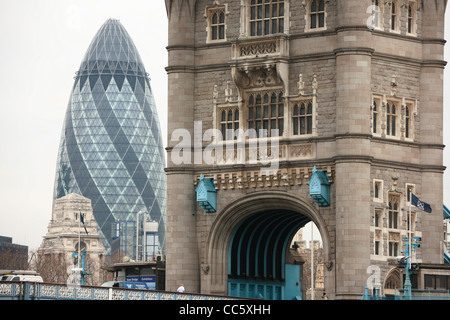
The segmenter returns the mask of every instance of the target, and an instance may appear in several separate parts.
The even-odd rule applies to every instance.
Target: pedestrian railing
[[[71,285],[33,282],[19,282],[5,281],[0,283],[0,300],[237,300],[241,298],[222,296],[196,294],[194,293],[180,293],[165,291],[116,288],[89,286]]]
[[[450,300],[450,290],[428,289],[412,289],[410,295],[405,294],[403,289],[395,289],[394,295],[380,296],[377,289],[373,294],[369,294],[366,287],[365,294],[360,298],[363,300]]]

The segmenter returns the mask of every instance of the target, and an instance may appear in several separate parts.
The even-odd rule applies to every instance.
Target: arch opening
[[[284,300],[301,299],[302,295],[301,281],[302,261],[300,257],[294,257],[289,249],[292,239],[298,230],[310,222],[311,218],[296,211],[284,209],[280,210],[267,210],[255,213],[244,219],[235,229],[230,241],[228,263],[228,291],[229,295],[253,298],[258,298]]]

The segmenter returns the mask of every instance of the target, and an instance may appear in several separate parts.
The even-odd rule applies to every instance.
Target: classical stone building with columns
[[[76,263],[78,263],[78,252],[84,256],[85,272],[90,274],[86,278],[87,283],[93,285],[99,285],[105,281],[105,272],[101,270],[101,266],[105,263],[106,251],[98,231],[98,226],[94,218],[91,200],[76,193],[71,193],[56,200],[52,212],[52,216],[48,226],[48,232],[43,238],[41,245],[38,250],[44,257],[52,256],[52,263],[61,263],[62,270],[67,270]],[[83,224],[80,219],[80,214],[83,214]],[[79,260],[81,265],[83,260]],[[76,257],[72,256],[76,253]]]
[[[297,0],[165,0],[168,18],[168,124],[166,290],[175,290],[181,282],[192,292],[278,299],[298,298],[301,284],[298,280],[299,264],[289,248],[294,233],[312,220],[319,230],[323,243],[325,265],[324,284],[327,295],[334,299],[360,299],[374,266],[379,272],[375,281],[382,291],[392,289],[393,282],[402,285],[401,270],[394,262],[404,248],[408,230],[423,239],[413,258],[419,263],[442,264],[443,204],[443,126],[444,14],[447,1],[441,0]],[[426,213],[409,204],[411,192],[430,204],[434,212]],[[319,187],[319,197],[312,196]]]

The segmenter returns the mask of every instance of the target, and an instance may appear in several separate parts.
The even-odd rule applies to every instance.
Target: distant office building
[[[0,236],[0,269],[22,270],[26,270],[28,267],[28,246],[21,245],[12,243],[12,237]]]
[[[92,200],[93,213],[108,254],[114,236],[111,231],[123,222],[135,222],[139,212],[146,212],[146,221],[154,221],[158,223],[158,237],[160,249],[164,250],[165,229],[166,185],[164,169],[165,160],[158,115],[148,77],[140,56],[130,36],[119,21],[110,19],[102,26],[93,39],[77,72],[68,105],[62,132],[57,163],[54,191],[54,201],[70,193],[77,193]],[[130,252],[134,252],[135,234],[131,234],[127,240]]]

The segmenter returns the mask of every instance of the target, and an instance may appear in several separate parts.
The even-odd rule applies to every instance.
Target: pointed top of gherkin
[[[87,50],[81,64],[79,73],[91,72],[106,73],[114,72],[118,68],[124,71],[129,69],[135,72],[139,71],[145,74],[144,65],[133,41],[123,25],[116,19],[108,19],[101,27],[94,37]]]

